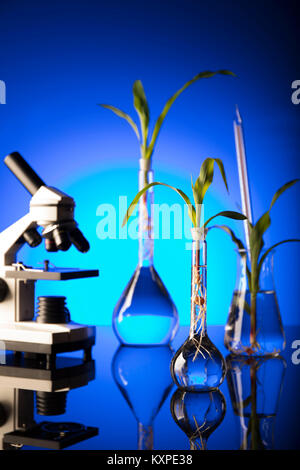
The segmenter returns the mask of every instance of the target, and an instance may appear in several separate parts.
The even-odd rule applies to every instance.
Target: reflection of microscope
[[[52,421],[52,416],[63,415],[66,411],[67,393],[71,390],[87,385],[95,376],[95,369],[94,360],[83,361],[78,358],[64,357],[57,357],[56,368],[49,370],[42,367],[40,363],[27,358],[18,358],[12,353],[6,353],[6,365],[0,365],[0,449],[11,450],[26,446],[41,447],[51,449],[61,449],[98,435],[98,428],[87,426],[76,422]],[[34,412],[35,406],[37,415],[44,417],[41,422],[36,422],[36,417]]]
[[[0,234],[0,340],[4,343],[0,349],[42,354],[46,354],[49,361],[57,353],[82,349],[89,355],[91,348],[95,341],[95,328],[70,322],[70,316],[65,304],[65,297],[39,297],[38,314],[36,321],[34,319],[34,286],[36,280],[64,280],[98,276],[98,270],[81,270],[73,268],[49,268],[49,264],[46,260],[44,267],[39,269],[28,268],[16,260],[16,255],[19,250],[26,242],[32,247],[39,245],[44,237],[46,250],[50,252],[61,250],[66,252],[72,244],[81,252],[87,252],[89,248],[89,243],[78,228],[74,218],[74,210],[75,204],[73,199],[57,189],[47,186],[26,162],[19,153],[15,152],[6,157],[4,161],[8,167],[31,194],[30,209],[28,213]],[[43,228],[42,235],[37,230],[38,225]]]

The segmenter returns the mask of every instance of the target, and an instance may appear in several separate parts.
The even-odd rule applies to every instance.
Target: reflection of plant
[[[174,102],[184,90],[188,88],[192,84],[200,79],[212,77],[217,74],[234,76],[234,74],[227,70],[221,70],[217,71],[206,71],[199,73],[181,87],[166,103],[160,115],[156,121],[153,129],[152,136],[149,135],[149,129],[150,113],[147,100],[141,80],[136,80],[133,85],[133,89],[134,107],[138,115],[140,123],[140,131],[132,118],[128,114],[116,107],[106,104],[101,104],[99,105],[110,110],[120,117],[126,120],[134,130],[140,145],[140,153],[142,159],[150,160],[152,156],[161,127],[166,116]]]
[[[250,368],[250,395],[244,400],[238,401],[234,401],[233,405],[238,411],[238,415],[243,418],[246,414],[245,410],[250,408],[249,413],[247,410],[247,415],[249,415],[249,419],[247,423],[240,450],[263,450],[266,448],[261,431],[261,425],[260,421],[266,417],[257,412],[257,385],[261,385],[257,377],[257,373],[262,364],[260,361],[253,360],[251,357],[250,361],[243,364],[244,360],[243,358],[241,366],[248,365]]]
[[[251,407],[251,411],[250,416],[248,423],[247,431],[246,435],[242,444],[242,449],[247,449],[248,441],[250,449],[255,450],[263,450],[265,447],[261,436],[260,429],[260,418],[257,412],[257,371],[260,365],[256,362],[250,366],[250,372],[251,392],[249,396],[245,401],[244,406],[249,402]]]
[[[260,347],[256,339],[258,332],[256,326],[256,299],[257,295],[260,290],[259,279],[263,264],[269,254],[279,245],[290,242],[299,242],[300,239],[289,239],[278,242],[263,252],[264,242],[264,234],[271,224],[270,212],[274,204],[283,192],[295,184],[299,179],[295,179],[285,184],[276,191],[273,197],[269,208],[258,220],[255,225],[248,222],[250,237],[250,247],[249,257],[242,241],[238,239],[232,229],[224,225],[215,227],[221,228],[229,234],[232,240],[236,245],[240,254],[244,259],[245,263],[251,302],[251,306],[245,305],[245,311],[250,312],[251,317],[250,320],[251,325],[250,330],[250,339],[251,347],[248,352],[251,353],[256,352]]]
[[[242,220],[247,218],[243,215],[234,211],[222,211],[209,218],[202,226],[200,225],[201,217],[201,210],[205,194],[213,181],[214,171],[214,162],[218,165],[220,171],[227,191],[228,187],[224,167],[222,162],[220,159],[206,158],[201,167],[199,175],[195,183],[191,182],[194,201],[194,206],[191,202],[188,196],[183,191],[168,184],[159,182],[154,182],[149,184],[139,191],[129,206],[125,215],[122,226],[126,224],[133,212],[140,198],[150,187],[158,185],[166,186],[170,188],[180,195],[188,207],[188,213],[194,227],[202,230],[203,237],[205,236],[206,228],[210,221],[219,216],[223,216],[228,218]]]

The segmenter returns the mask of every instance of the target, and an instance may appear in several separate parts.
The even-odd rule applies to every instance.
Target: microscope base
[[[54,356],[59,353],[70,352],[80,350],[84,350],[86,355],[90,357],[91,348],[95,343],[95,327],[82,325],[71,322],[67,324],[40,324],[33,321],[28,321],[24,322],[16,322],[12,324],[0,324],[0,349],[19,352],[41,354],[45,354],[48,356]]]

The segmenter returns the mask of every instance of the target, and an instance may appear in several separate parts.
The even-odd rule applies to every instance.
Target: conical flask
[[[153,227],[153,188],[151,188],[140,198],[139,205],[139,257],[138,266],[122,294],[113,312],[113,329],[120,342],[126,345],[160,345],[169,344],[175,336],[178,326],[178,314],[175,306],[169,294],[153,264],[153,250],[154,246]],[[141,158],[139,176],[139,191],[153,181],[153,172],[147,168],[145,161]]]
[[[274,428],[286,367],[286,361],[281,357],[248,357],[231,354],[226,359],[228,369],[227,378],[231,401],[235,415],[239,417],[240,433],[240,437],[239,450],[261,450],[272,449],[274,446]]]
[[[207,333],[207,326],[206,322],[207,310],[207,248],[205,239],[201,238],[201,234],[196,229],[192,229],[193,238],[192,251],[192,273],[191,302],[191,312],[190,333],[188,338],[178,350],[173,357],[171,364],[171,371],[172,377],[177,386],[188,391],[202,392],[212,390],[218,387],[224,380],[226,373],[226,364],[224,358],[220,352],[210,339]]]
[[[221,423],[225,415],[226,409],[226,403],[223,395],[218,388],[210,392],[187,392],[181,389],[177,389],[174,393],[171,400],[171,411],[173,418],[178,426],[183,430],[189,439],[191,450],[205,450],[207,447],[207,439]]]
[[[138,450],[148,449],[149,450],[153,449],[153,423],[155,418],[168,395],[173,385],[169,372],[169,365],[173,354],[172,350],[169,346],[151,347],[135,347],[122,345],[117,349],[112,362],[112,374],[117,385],[133,413],[138,423]]]
[[[262,265],[259,278],[259,288],[258,292],[250,292],[249,287],[249,273],[248,266],[250,257],[250,253],[245,250],[240,250],[238,253],[238,266],[236,284],[225,329],[224,343],[228,350],[233,353],[238,355],[261,356],[276,356],[285,349],[285,335],[283,327],[274,283],[273,272],[273,262],[274,250],[269,253]]]

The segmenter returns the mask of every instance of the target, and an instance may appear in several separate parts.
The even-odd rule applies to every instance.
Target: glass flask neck
[[[190,338],[193,338],[196,334],[201,336],[206,334],[207,326],[206,322],[207,302],[207,247],[205,239],[199,240],[194,239],[192,243],[192,263],[191,286],[191,313],[190,334]]]
[[[191,439],[189,440],[190,444],[190,450],[206,450],[207,448],[207,441],[202,437],[200,436],[195,439]]]
[[[149,190],[142,195],[139,201],[139,227],[138,231],[139,245],[139,267],[148,267],[153,265],[153,251],[154,247],[153,224],[153,186]],[[142,159],[140,160],[139,181],[139,192],[147,185],[153,182],[153,172],[150,168],[149,162]]]

